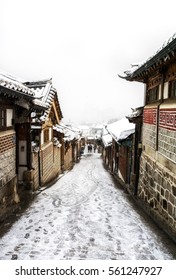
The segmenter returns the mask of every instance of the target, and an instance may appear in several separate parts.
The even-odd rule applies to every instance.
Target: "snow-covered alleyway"
[[[117,186],[110,174],[104,169],[100,153],[96,153],[84,154],[79,164],[75,165],[73,169],[62,177],[51,187],[44,190],[36,196],[34,200],[29,207],[0,240],[0,260],[6,260],[15,259],[24,260],[67,259],[94,259],[149,260],[153,259],[160,260],[170,259],[171,260],[176,259],[176,245],[160,230],[155,226],[145,214],[136,207],[130,196]]]

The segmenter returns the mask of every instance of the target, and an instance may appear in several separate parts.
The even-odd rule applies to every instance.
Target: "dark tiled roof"
[[[0,73],[0,86],[7,95],[15,97],[17,96],[18,97],[22,96],[30,99],[35,98],[35,92],[31,89],[29,88],[21,82],[9,75],[4,74]]]
[[[176,33],[171,37],[170,37],[168,41],[162,45],[162,47],[152,56],[145,61],[145,62],[138,65],[131,66],[133,67],[125,72],[124,70],[125,76],[118,76],[120,77],[130,81],[139,81],[144,82],[145,77],[147,76],[149,72],[157,69],[164,65],[167,65],[170,60],[174,58],[175,58],[176,54]]]
[[[48,117],[52,104],[54,100],[56,101],[56,105],[59,115],[60,120],[63,117],[62,114],[59,103],[56,89],[53,87],[52,83],[52,79],[47,79],[43,80],[28,82],[24,83],[35,92],[35,98],[34,103],[37,104],[45,106],[44,114],[40,118],[43,122]]]

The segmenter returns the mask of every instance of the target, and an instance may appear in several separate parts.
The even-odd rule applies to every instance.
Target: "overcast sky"
[[[91,122],[105,122],[112,118],[120,118],[131,112],[131,108],[143,105],[143,97],[144,87],[142,83],[128,82],[117,76],[130,68],[131,63],[144,61],[157,51],[176,31],[175,10],[176,4],[175,0],[149,0],[145,1],[139,0],[45,0],[0,0],[1,7],[0,26],[0,70],[27,80],[38,80],[52,77],[54,86],[57,90],[65,122],[71,121],[76,123]]]

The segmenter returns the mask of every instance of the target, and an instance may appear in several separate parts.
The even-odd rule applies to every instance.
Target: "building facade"
[[[14,209],[15,209],[16,205],[20,200],[22,189],[19,185],[19,181],[23,180],[23,170],[31,170],[31,153],[30,130],[30,114],[32,110],[36,111],[44,110],[39,100],[38,106],[35,103],[35,92],[27,87],[22,82],[11,76],[1,73],[0,76],[0,158],[1,162],[0,169],[0,220],[2,219]]]
[[[152,209],[154,214],[163,222],[163,228],[172,234],[176,238],[176,39],[174,35],[161,49],[144,63],[135,68],[125,72],[125,79],[129,81],[137,81],[145,84],[145,104],[143,112],[142,147],[139,176],[138,190],[137,195],[143,201]]]
[[[129,123],[126,117],[125,117],[111,124],[107,125],[107,129],[112,138],[111,158],[110,169],[112,173],[124,183],[128,185],[130,184],[130,178],[132,162],[132,138],[135,130],[135,126],[133,123]]]
[[[59,124],[62,118],[62,113],[58,99],[57,91],[52,84],[52,79],[44,80],[32,82],[27,82],[26,85],[30,88],[34,90],[41,102],[45,104],[46,108],[40,113],[33,113],[31,116],[31,138],[33,146],[32,153],[32,175],[31,172],[27,178],[26,183],[30,186],[32,183],[32,189],[35,190],[40,187],[45,185],[50,182],[54,179],[62,172],[61,163],[61,154],[62,150],[61,148],[62,144],[56,136],[54,139],[54,133],[53,129],[55,125]]]
[[[103,129],[102,142],[102,155],[105,165],[109,170],[113,176],[114,176],[124,185],[129,185],[131,180],[132,158],[132,142],[135,129],[135,125],[133,123],[129,123],[126,117],[125,117],[120,120],[115,122],[108,125]]]

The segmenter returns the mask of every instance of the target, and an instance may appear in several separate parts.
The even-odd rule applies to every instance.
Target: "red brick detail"
[[[169,109],[161,109],[159,115],[159,125],[160,127],[175,131],[176,131],[176,110],[175,108],[171,108]]]
[[[144,109],[143,118],[143,122],[149,124],[156,125],[157,117],[157,109],[155,108],[146,108]]]

